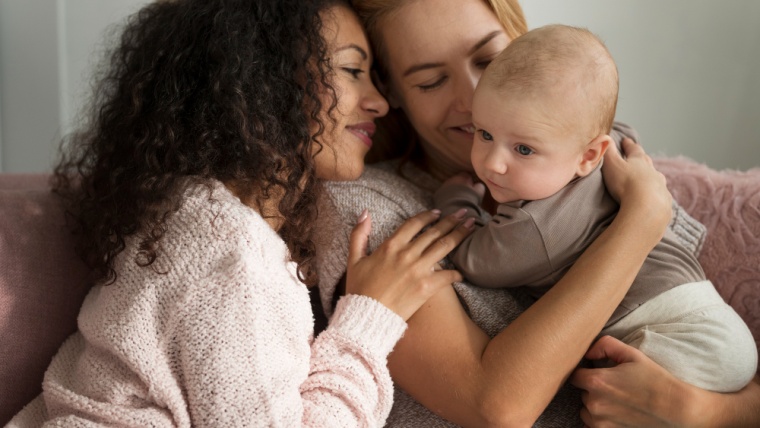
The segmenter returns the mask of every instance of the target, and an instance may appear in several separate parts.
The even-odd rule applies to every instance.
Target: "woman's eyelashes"
[[[434,90],[442,86],[449,79],[449,75],[442,75],[429,83],[425,83],[414,85],[423,92]],[[482,60],[477,60],[473,62],[476,68],[481,71],[485,69],[495,58],[499,54],[497,53],[483,58]]]
[[[342,70],[350,75],[355,79],[357,79],[366,71],[360,68],[346,67],[341,67]]]
[[[477,67],[482,70],[483,70],[497,57],[500,52],[500,51],[496,53],[482,58],[484,59],[476,60],[475,63],[476,67]]]
[[[420,84],[416,86],[423,92],[425,92],[433,90],[443,85],[448,78],[447,76],[442,76],[431,82],[433,83]]]

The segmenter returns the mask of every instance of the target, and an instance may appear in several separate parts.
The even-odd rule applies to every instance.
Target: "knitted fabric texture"
[[[8,426],[38,426],[42,420],[49,420],[45,426],[83,426],[90,422],[101,425],[202,427],[266,426],[367,427],[382,426],[392,405],[392,385],[387,368],[387,356],[406,328],[404,320],[371,298],[353,295],[341,298],[329,327],[314,340],[313,319],[307,288],[297,279],[296,268],[283,241],[256,212],[241,203],[219,183],[194,186],[186,194],[182,208],[170,217],[157,261],[149,268],[137,266],[137,243],[132,239],[117,260],[118,281],[110,286],[94,286],[84,302],[78,319],[79,331],[65,342],[46,373],[42,396],[24,409]]]

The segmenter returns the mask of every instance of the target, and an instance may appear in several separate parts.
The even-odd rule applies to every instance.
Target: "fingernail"
[[[464,218],[464,217],[467,212],[466,208],[461,208],[461,209],[457,211],[454,215],[454,216],[456,219],[460,219]]]
[[[431,212],[432,213],[436,216],[439,216],[441,214],[441,210],[437,209],[432,209]]]
[[[369,214],[368,209],[365,208],[360,215],[357,220],[357,224],[363,223],[368,217]]]
[[[464,227],[467,229],[471,229],[473,226],[475,222],[475,220],[473,217],[469,217],[463,224],[463,228]]]

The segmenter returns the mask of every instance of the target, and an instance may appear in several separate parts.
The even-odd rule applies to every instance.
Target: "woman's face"
[[[329,45],[329,54],[332,71],[331,83],[337,95],[337,107],[332,111],[332,120],[325,115],[322,119],[326,127],[325,133],[319,138],[323,145],[322,150],[317,153],[319,146],[314,144],[316,171],[317,178],[329,180],[353,180],[361,175],[364,165],[364,158],[372,144],[372,137],[375,131],[374,119],[386,115],[388,108],[388,104],[372,83],[369,72],[372,60],[369,44],[363,29],[353,11],[344,6],[335,6],[322,13],[324,36]],[[331,101],[330,97],[324,97],[323,103],[327,109]]]
[[[472,171],[470,155],[474,129],[472,125],[471,109],[474,89],[484,69],[510,42],[495,14],[483,0],[415,0],[405,5],[379,23],[387,57],[386,66],[388,73],[388,94],[392,105],[403,109],[421,138],[431,172],[444,177],[462,170]]]

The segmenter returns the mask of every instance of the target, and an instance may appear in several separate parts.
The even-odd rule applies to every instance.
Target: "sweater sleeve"
[[[392,405],[392,385],[386,365],[387,356],[406,328],[405,322],[379,303],[367,297],[349,296],[343,299],[331,324],[316,340],[310,341],[312,327],[305,290],[302,297],[294,288],[304,286],[285,274],[285,281],[270,267],[260,265],[254,256],[241,254],[224,261],[202,285],[187,288],[200,290],[189,292],[170,332],[176,344],[177,362],[185,391],[193,426],[266,426],[363,427],[382,426]]]
[[[675,234],[679,242],[696,257],[700,254],[707,232],[706,227],[687,213],[678,203],[674,198],[673,200],[673,215],[669,227]],[[639,133],[631,126],[621,122],[614,122],[610,136],[613,138],[619,150],[624,137],[632,138],[635,142],[640,143]]]
[[[532,216],[524,210],[506,205],[500,205],[496,214],[487,222],[479,222],[475,231],[465,238],[450,256],[452,261],[464,276],[474,284],[483,287],[496,288],[526,285],[545,276],[552,271],[552,266],[542,234]]]
[[[463,207],[467,210],[466,216],[475,218],[478,225],[482,226],[489,217],[481,206],[482,200],[472,189],[466,186],[457,184],[444,184],[435,191],[434,196],[434,207],[441,210],[442,217],[456,212]]]
[[[442,215],[448,215],[462,208],[467,209],[467,215],[476,218],[476,230],[459,245],[449,257],[460,272],[473,283],[482,287],[496,288],[526,285],[532,280],[545,275],[552,269],[541,232],[530,214],[518,208],[501,205],[496,215],[490,218],[480,206],[480,199],[476,193],[467,186],[457,185],[443,185],[434,193],[434,206],[442,211]]]

